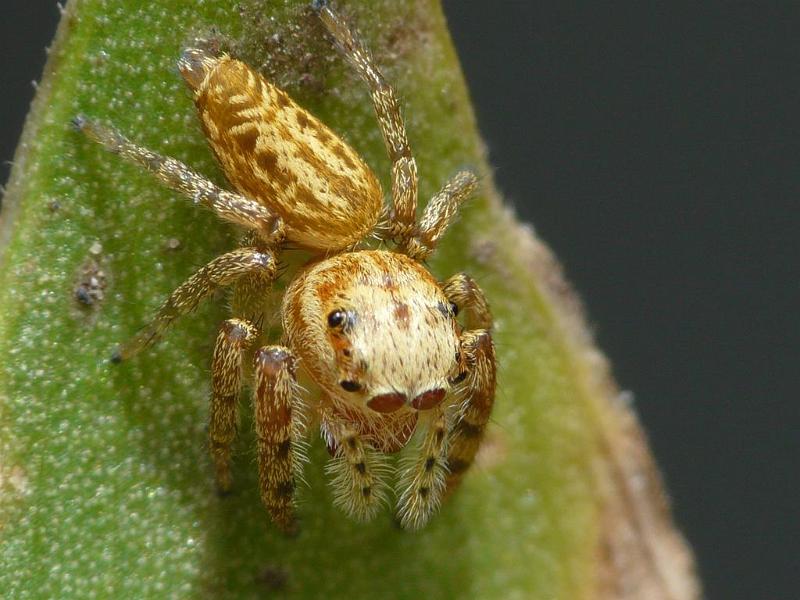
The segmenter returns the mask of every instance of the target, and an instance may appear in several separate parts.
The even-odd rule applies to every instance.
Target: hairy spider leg
[[[370,520],[386,500],[387,488],[383,477],[384,465],[378,452],[362,439],[356,430],[343,424],[325,418],[324,430],[329,439],[329,447],[335,448],[333,456],[326,469],[332,477],[331,484],[334,495],[334,503],[352,518],[362,521]]]
[[[431,411],[430,421],[425,437],[410,462],[402,472],[397,488],[399,496],[397,514],[400,524],[404,528],[416,530],[424,526],[430,518],[439,508],[444,490],[447,472],[446,466],[447,446],[447,420],[445,408],[441,405]]]
[[[450,495],[459,485],[465,473],[473,463],[484,436],[485,431],[494,403],[496,383],[496,360],[491,334],[486,330],[469,330],[462,333],[462,349],[468,369],[464,385],[464,399],[454,425],[449,433],[448,442],[446,487],[445,494]]]
[[[276,264],[274,252],[264,251],[253,248],[240,248],[215,258],[200,269],[185,282],[175,289],[151,321],[132,338],[117,349],[111,359],[116,363],[129,358],[158,340],[175,319],[194,310],[202,300],[221,287],[230,285],[243,276],[259,273],[270,280],[276,275]]]
[[[353,31],[324,1],[316,1],[312,5],[344,56],[368,85],[378,121],[392,165],[392,191],[393,207],[390,215],[389,236],[396,241],[401,251],[420,260],[425,259],[433,250],[462,203],[474,192],[478,182],[475,175],[467,171],[456,173],[429,202],[419,225],[416,222],[418,176],[416,163],[411,151],[396,94],[375,64],[369,52]]]
[[[416,163],[409,145],[399,103],[393,88],[389,85],[375,64],[366,48],[341,17],[337,14],[324,1],[317,1],[312,4],[320,19],[336,42],[345,57],[369,87],[374,108],[392,166],[392,195],[393,205],[390,217],[390,235],[402,248],[416,232],[416,217],[418,176]]]
[[[418,233],[407,242],[403,251],[416,260],[425,260],[435,249],[447,229],[454,220],[460,207],[474,192],[478,184],[476,176],[471,171],[462,171],[455,174],[427,204],[419,224]]]
[[[261,498],[275,524],[286,533],[290,534],[296,531],[294,500],[297,480],[301,478],[301,465],[305,459],[302,450],[301,440],[303,432],[302,414],[294,401],[297,386],[295,377],[296,359],[288,348],[281,346],[265,346],[257,351],[254,358],[255,373],[254,406],[260,492]]]
[[[448,436],[447,471],[445,495],[449,495],[457,488],[466,472],[472,464],[482,441],[494,403],[496,387],[496,357],[490,330],[493,324],[487,301],[481,289],[471,277],[462,272],[449,278],[443,285],[443,289],[449,300],[466,312],[468,326],[472,328],[461,333],[461,352],[463,366],[463,400]]]
[[[238,319],[228,319],[220,327],[215,346],[212,363],[212,389],[209,420],[209,448],[214,465],[217,484],[221,493],[226,493],[230,490],[232,483],[230,463],[232,445],[238,431],[238,405],[242,382],[242,357],[258,334],[257,329],[249,322]]]
[[[136,145],[112,127],[106,127],[80,114],[73,121],[74,126],[92,140],[102,145],[109,151],[118,155],[150,172],[162,183],[168,187],[190,198],[196,203],[208,207],[224,220],[257,231],[264,242],[273,246],[284,238],[284,226],[282,220],[262,204],[238,194],[220,188],[176,159],[162,156],[146,148]]]

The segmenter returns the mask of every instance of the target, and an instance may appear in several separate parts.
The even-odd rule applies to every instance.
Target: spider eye
[[[446,394],[446,390],[442,388],[437,388],[439,389],[430,390],[421,394],[412,400],[411,404],[414,409],[421,410],[426,410],[437,406],[443,399]]]
[[[345,323],[347,316],[346,312],[342,310],[338,309],[333,311],[328,315],[327,320],[329,327],[334,328],[339,327]]]
[[[450,379],[450,383],[453,385],[460,383],[466,379],[468,373],[467,371],[463,371],[454,377]]]
[[[340,382],[340,386],[345,390],[349,392],[355,392],[360,390],[362,386],[358,382],[349,380],[345,380]]]
[[[452,314],[454,317],[459,315],[459,309],[458,305],[451,301],[449,305]]]
[[[399,409],[407,403],[407,397],[401,393],[387,393],[373,397],[367,402],[367,406],[373,410],[380,413],[392,413]]]

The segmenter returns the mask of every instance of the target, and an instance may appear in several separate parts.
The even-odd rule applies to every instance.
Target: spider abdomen
[[[195,102],[208,141],[229,181],[242,194],[265,205],[283,219],[288,240],[311,250],[341,249],[352,245],[369,233],[377,223],[383,200],[380,184],[369,166],[327,126],[293,101],[286,93],[270,83],[247,65],[228,56],[213,57],[201,50],[187,49],[179,62],[179,68],[190,87],[194,90]]]

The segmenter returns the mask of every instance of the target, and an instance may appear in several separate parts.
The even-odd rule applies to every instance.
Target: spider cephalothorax
[[[305,420],[318,424],[333,456],[330,467],[336,502],[357,519],[371,517],[389,492],[382,458],[405,447],[417,429],[424,430],[414,459],[400,470],[396,485],[399,521],[408,528],[423,525],[473,462],[493,405],[496,367],[490,332],[491,318],[484,296],[472,279],[460,273],[440,284],[420,262],[432,252],[462,203],[475,189],[476,178],[469,172],[458,173],[431,200],[417,223],[417,175],[395,95],[351,30],[323,1],[313,7],[342,52],[368,85],[392,164],[392,202],[384,237],[396,243],[396,250],[353,250],[354,246],[375,230],[383,210],[382,192],[374,172],[335,133],[241,61],[195,48],[185,50],[178,67],[191,90],[210,146],[236,192],[222,190],[181,163],[133,144],[116,131],[80,116],[74,122],[79,129],[114,152],[154,173],[160,180],[248,231],[240,248],[214,259],[173,292],[151,323],[113,355],[116,361],[127,359],[159,338],[175,318],[190,311],[217,287],[231,284],[233,317],[221,325],[214,352],[209,441],[219,487],[225,491],[231,486],[230,457],[236,430],[244,361],[253,359],[255,416],[261,496],[276,525],[287,531],[293,527],[295,482],[300,475]],[[277,271],[276,258],[288,243],[316,254],[290,281],[282,302],[283,345],[266,345],[258,324],[276,308],[266,306]],[[320,390],[318,395],[304,398],[296,381],[302,374]],[[458,322],[459,308],[467,315],[467,329]]]
[[[428,409],[434,407],[428,398],[439,395],[441,400],[451,378],[458,375],[459,341],[455,318],[448,300],[429,272],[417,262],[402,254],[377,251],[363,251],[342,254],[311,266],[294,281],[285,294],[283,323],[290,344],[309,368],[315,381],[330,395],[356,407],[388,414],[402,408]]]

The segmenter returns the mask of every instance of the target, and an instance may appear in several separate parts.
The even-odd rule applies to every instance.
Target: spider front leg
[[[287,534],[295,532],[294,494],[302,460],[299,450],[299,443],[303,429],[300,415],[294,406],[296,359],[288,348],[281,346],[267,346],[258,350],[254,358],[255,372],[254,409],[259,473],[260,495],[274,523]]]
[[[273,279],[277,272],[275,256],[272,251],[253,248],[241,248],[234,251],[221,255],[203,267],[174,291],[160,309],[153,320],[148,324],[133,338],[119,348],[111,358],[115,363],[129,358],[156,341],[176,318],[195,309],[202,300],[220,287],[229,285],[243,276],[254,274],[259,274],[266,278]]]
[[[314,0],[312,6],[348,61],[367,84],[372,98],[374,108],[392,166],[392,192],[393,206],[390,216],[390,228],[389,235],[403,248],[416,232],[416,216],[418,179],[416,163],[409,145],[399,103],[392,87],[388,84],[359,39],[338,14],[333,11],[324,0]]]
[[[454,425],[449,434],[447,459],[446,496],[454,491],[473,462],[481,444],[494,402],[496,383],[496,360],[491,334],[486,330],[470,330],[463,333],[461,348],[468,369],[464,383],[464,399]]]
[[[446,496],[454,491],[473,462],[482,441],[494,403],[496,384],[496,360],[494,347],[490,331],[492,319],[484,294],[472,278],[462,273],[451,277],[443,286],[444,293],[456,306],[465,310],[469,326],[478,328],[465,330],[461,336],[461,352],[464,369],[459,377],[463,379],[463,401],[448,436]]]
[[[75,128],[110,151],[143,168],[151,173],[164,184],[172,189],[213,210],[220,218],[240,226],[256,231],[265,244],[273,245],[282,240],[284,233],[284,226],[282,220],[261,204],[238,194],[223,190],[182,163],[172,158],[162,156],[130,141],[114,128],[106,127],[80,114],[72,121]]]
[[[334,493],[334,503],[351,517],[363,521],[371,519],[386,499],[386,488],[380,456],[368,443],[363,440],[356,430],[347,425],[334,425],[332,421],[325,420],[324,429],[328,438],[329,447],[335,448],[334,457],[328,465],[327,470],[332,477],[331,482]]]
[[[447,472],[446,463],[446,431],[447,427],[445,411],[441,405],[431,411],[430,423],[424,439],[414,459],[402,472],[398,486],[399,496],[397,513],[400,524],[403,528],[418,529],[424,526],[440,505],[445,486]]]

